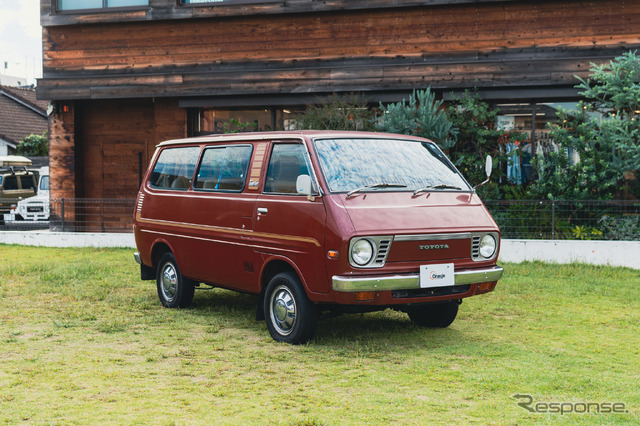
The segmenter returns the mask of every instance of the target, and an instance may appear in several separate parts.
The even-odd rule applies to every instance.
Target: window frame
[[[185,7],[189,8],[196,7],[222,7],[226,5],[245,4],[253,4],[276,3],[283,3],[283,0],[232,0],[206,1],[202,1],[191,3],[187,3],[183,0],[177,0],[179,7]]]
[[[160,151],[149,176],[147,184],[151,189],[161,191],[170,191],[185,192],[192,188],[195,177],[195,171],[197,170],[202,152],[201,146],[168,146]],[[185,188],[175,188],[170,185],[168,187],[162,186],[158,186],[153,183],[153,178],[163,153],[173,150],[179,150],[181,149],[195,149],[198,151],[195,157],[195,162],[191,176],[189,186]],[[174,181],[178,177],[187,177],[178,175],[174,177]]]
[[[215,193],[241,193],[246,189],[247,185],[248,172],[252,161],[255,149],[253,144],[249,143],[245,143],[241,144],[215,145],[204,146],[200,154],[194,176],[192,182],[192,188],[194,192]],[[250,147],[249,160],[243,174],[242,188],[238,189],[227,189],[205,188],[198,188],[196,187],[206,152],[210,150],[233,148],[239,148],[242,147]]]
[[[307,195],[296,192],[280,192],[267,190],[269,182],[268,181],[274,156],[274,152],[278,146],[292,145],[301,147],[303,156],[303,161],[307,168],[308,174],[312,181],[312,186],[315,194],[318,195],[316,179],[312,164],[310,160],[308,151],[305,143],[297,141],[284,141],[272,143],[268,160],[266,164],[264,183],[262,190],[262,195],[293,196],[303,197]]]
[[[147,5],[118,6],[110,7],[104,4],[109,0],[101,0],[103,5],[102,7],[98,8],[63,9],[59,8],[59,0],[52,0],[52,10],[55,10],[55,14],[73,14],[96,13],[109,13],[121,11],[141,10],[145,10],[150,8],[150,2],[153,0],[147,0]]]

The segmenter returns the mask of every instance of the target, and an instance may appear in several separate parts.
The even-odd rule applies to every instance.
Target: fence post
[[[555,240],[555,200],[552,200],[552,231],[551,236],[552,234],[552,240]]]
[[[63,197],[61,200],[61,212],[62,228],[62,232],[65,232],[65,201]]]

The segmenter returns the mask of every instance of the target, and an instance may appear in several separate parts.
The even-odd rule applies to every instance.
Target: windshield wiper
[[[386,183],[382,182],[384,183],[378,183],[364,186],[351,191],[347,193],[346,197],[348,198],[352,195],[356,193],[367,189],[378,188],[406,188],[407,186],[408,185],[400,184],[394,184]]]
[[[413,192],[413,196],[417,195],[420,193],[425,192],[432,189],[447,189],[462,190],[462,188],[456,186],[445,184],[441,184],[437,185],[433,185],[418,189]]]

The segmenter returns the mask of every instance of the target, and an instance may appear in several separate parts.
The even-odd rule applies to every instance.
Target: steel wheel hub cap
[[[288,287],[280,286],[272,294],[270,306],[272,323],[278,332],[283,335],[287,335],[292,332],[296,321],[296,307],[295,300]]]
[[[168,301],[172,301],[176,294],[177,290],[177,274],[175,269],[172,264],[167,264],[163,269],[161,280],[161,284],[162,290],[164,296]]]

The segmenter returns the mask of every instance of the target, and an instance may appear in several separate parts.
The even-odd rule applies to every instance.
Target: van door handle
[[[263,207],[259,207],[257,210],[258,213],[261,214],[266,214],[268,213],[268,209]]]

